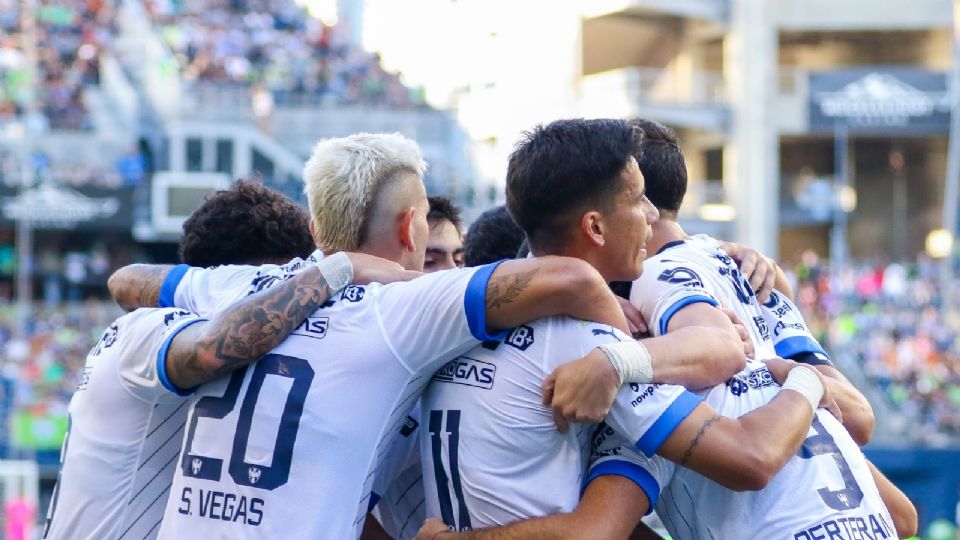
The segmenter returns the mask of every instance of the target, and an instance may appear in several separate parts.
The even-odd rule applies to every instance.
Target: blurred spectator
[[[153,0],[147,2],[148,10],[166,42],[178,58],[186,81],[257,85],[253,98],[255,109],[262,109],[265,102],[262,91],[269,91],[276,103],[328,104],[333,105],[356,104],[397,108],[422,105],[422,98],[414,94],[401,83],[398,76],[383,70],[378,55],[369,53],[348,44],[345,25],[329,26],[310,16],[292,0],[186,0],[179,2]]]
[[[83,87],[100,83],[99,53],[110,45],[115,22],[115,2],[110,0],[41,0],[36,5],[35,17],[36,63],[36,101],[38,108],[47,118],[50,128],[77,130],[92,128],[83,99]],[[18,0],[0,0],[0,99],[0,124],[23,113],[33,97],[29,60],[23,51],[24,41],[22,3]]]
[[[831,268],[824,264],[812,253],[808,251],[797,266],[797,304],[804,311],[812,329],[828,342],[834,355],[845,355],[860,363],[868,377],[883,390],[895,410],[901,414],[907,435],[915,440],[930,443],[942,443],[960,434],[960,312],[946,310],[943,294],[939,289],[936,264],[923,256],[912,264],[896,263],[880,265],[862,263],[839,269]]]

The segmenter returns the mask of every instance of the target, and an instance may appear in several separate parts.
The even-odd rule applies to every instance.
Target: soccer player
[[[501,205],[484,211],[469,228],[464,241],[465,261],[466,266],[476,266],[504,259],[515,258],[524,240],[524,233],[516,224],[505,207]]]
[[[675,135],[669,128],[650,120],[636,120],[631,122],[643,132],[643,142],[635,156],[647,182],[650,199],[660,212],[662,218],[653,227],[653,235],[648,245],[654,254],[647,261],[647,271],[633,284],[630,297],[656,335],[700,320],[701,314],[712,312],[711,305],[719,305],[734,311],[749,331],[757,358],[783,357],[815,365],[824,374],[839,381],[837,397],[845,426],[858,444],[866,444],[873,430],[874,418],[870,404],[832,365],[827,355],[815,340],[791,334],[792,339],[784,339],[782,322],[775,328],[767,323],[758,295],[725,249],[741,253],[743,249],[734,244],[722,243],[706,235],[688,236],[676,219],[686,191],[687,173],[684,158]],[[786,314],[791,307],[775,306],[777,299],[786,296],[767,293],[765,300],[771,307]],[[790,290],[783,273],[777,272],[776,289]],[[773,284],[773,276],[769,274],[765,288]]]
[[[180,308],[142,309],[121,317],[111,324],[89,354],[79,385],[69,405],[70,427],[63,446],[60,475],[48,513],[45,538],[152,538],[156,533],[166,501],[181,440],[187,408],[187,393],[178,389],[190,389],[247,365],[274,347],[334,292],[323,274],[321,261],[279,287],[251,296],[206,320]],[[237,262],[262,263],[306,255],[311,245],[305,213],[284,197],[257,184],[241,182],[210,197],[185,223],[180,255],[185,262],[201,265]],[[240,243],[226,233],[242,235]]]
[[[698,328],[639,342],[612,328],[559,317],[554,317],[516,328],[504,339],[486,344],[459,357],[436,374],[422,401],[425,428],[421,437],[428,515],[441,516],[445,524],[458,531],[508,524],[521,519],[572,510],[577,506],[595,425],[576,424],[564,435],[552,428],[549,396],[540,395],[542,384],[549,391],[551,373],[599,345],[615,364],[631,354],[668,346],[676,355],[709,355],[714,348],[708,328]],[[638,142],[638,132],[621,120],[568,120],[533,129],[511,154],[507,177],[507,205],[527,235],[533,255],[573,255],[590,262],[607,280],[633,280],[641,273],[651,223],[658,213],[644,195],[644,181],[632,153]],[[785,390],[764,407],[737,419],[719,417],[701,398],[679,386],[663,384],[632,384],[620,390],[596,444],[622,436],[647,455],[660,454],[711,476],[717,482],[738,489],[757,489],[798,450],[809,428],[814,409],[826,396],[817,372],[804,366],[792,370]],[[464,538],[504,538],[550,537],[550,530],[523,523],[517,527],[464,533]],[[603,523],[593,523],[590,529],[561,531],[569,537],[610,538]],[[616,471],[649,488],[641,469],[622,468]],[[732,350],[744,365],[742,350],[737,339]],[[482,380],[463,377],[461,373],[488,373]],[[715,385],[735,372],[729,371],[713,379]]]
[[[909,532],[912,507],[906,497],[867,463],[846,431],[830,415],[819,412],[811,436],[805,440],[800,457],[794,458],[762,491],[735,494],[687,468],[679,467],[658,457],[648,458],[621,439],[619,448],[608,427],[601,432],[597,456],[581,506],[574,513],[519,525],[548,529],[562,523],[567,531],[601,522],[623,537],[658,499],[657,511],[675,537],[771,537],[817,538],[821,535],[842,538],[875,536],[882,538]],[[766,346],[811,363],[822,364],[829,359],[809,334],[794,305],[774,291],[764,306],[758,306],[749,285],[735,271],[726,254],[717,250],[716,242],[695,242],[676,236],[661,240],[656,231],[649,247],[669,246],[646,264],[643,276],[634,284],[632,294],[656,334],[676,330],[699,311],[707,315],[719,297],[733,303],[755,328],[758,351]],[[659,131],[645,129],[643,152],[638,154],[650,195],[662,211],[662,220],[653,227],[675,232],[679,226],[671,221],[680,205],[669,206],[662,203],[665,192],[682,198],[685,181],[681,187],[675,180],[686,176],[676,139],[664,139]],[[771,400],[778,392],[767,369],[751,361],[745,371],[724,385],[699,394],[726,416],[738,417]],[[837,400],[841,402],[852,387],[828,379]],[[630,483],[621,473],[638,467],[646,482]],[[888,515],[882,503],[907,516],[906,525]],[[780,372],[777,381],[782,381],[783,364],[775,364]],[[633,506],[620,504],[625,500],[633,501]],[[751,510],[765,509],[756,516]],[[675,167],[683,167],[681,176]]]
[[[370,503],[371,486],[411,407],[435,370],[480,341],[502,337],[501,331],[546,315],[564,313],[625,328],[622,312],[599,274],[583,261],[558,257],[434,273],[403,284],[349,287],[308,318],[303,332],[297,332],[252,367],[234,374],[219,394],[203,397],[193,407],[160,537],[219,535],[237,538],[349,538],[358,536]],[[304,173],[315,241],[329,253],[349,249],[386,257],[416,271],[422,268],[427,237],[427,202],[421,177],[425,166],[415,143],[400,136],[362,134],[318,143]],[[150,280],[158,270],[142,267],[125,269],[117,281],[128,285],[114,295],[128,299],[139,296],[131,282],[153,291],[161,290],[160,301],[206,313],[254,290],[275,284],[295,274],[290,268],[224,267],[213,269],[170,269],[162,283]],[[574,386],[596,388],[622,378],[607,361],[590,360],[589,378],[571,381]],[[664,354],[652,360],[665,372],[677,369],[696,371]],[[586,411],[587,416],[600,416],[603,411]]]
[[[424,272],[431,272],[455,268],[464,267],[464,250],[462,238],[462,224],[460,216],[460,209],[454,205],[448,198],[436,196],[428,198],[429,208],[427,219],[430,231],[425,255]]]

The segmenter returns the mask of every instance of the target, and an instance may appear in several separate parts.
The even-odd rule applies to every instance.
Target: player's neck
[[[647,243],[647,252],[651,255],[656,254],[665,244],[676,241],[685,240],[688,236],[679,224],[674,218],[661,216],[661,219],[651,226],[653,234],[651,238]]]

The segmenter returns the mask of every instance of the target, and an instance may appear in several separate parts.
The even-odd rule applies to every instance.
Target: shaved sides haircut
[[[304,168],[304,189],[315,229],[314,233],[317,245],[327,251],[343,251],[356,250],[366,241],[371,219],[379,193],[408,174],[422,178],[427,166],[416,143],[397,133],[381,134],[361,133],[342,138],[322,140],[318,142]]]

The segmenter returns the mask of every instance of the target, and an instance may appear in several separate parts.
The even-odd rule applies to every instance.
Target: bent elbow
[[[859,419],[856,423],[852,422],[845,426],[850,434],[855,443],[859,446],[864,446],[871,440],[875,427],[875,417],[871,414]]]
[[[132,311],[136,306],[129,302],[125,295],[129,289],[130,281],[128,274],[130,266],[126,266],[117,270],[108,278],[107,285],[108,290],[111,296],[120,307],[127,311]]]
[[[908,508],[904,508],[893,516],[895,528],[900,538],[910,538],[917,535],[918,527],[918,515],[914,506],[910,503]]]
[[[764,489],[769,483],[775,475],[763,470],[753,467],[742,470],[734,485],[727,487],[734,491],[740,492],[751,491],[758,491]]]

